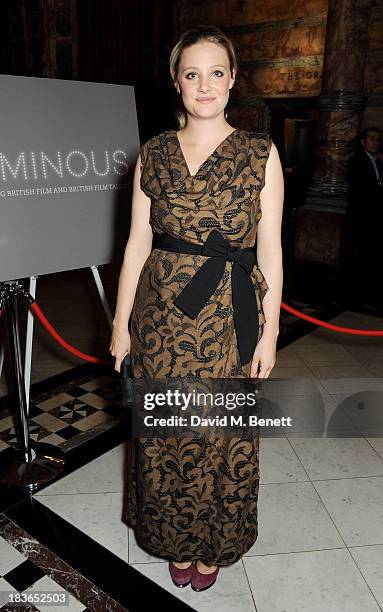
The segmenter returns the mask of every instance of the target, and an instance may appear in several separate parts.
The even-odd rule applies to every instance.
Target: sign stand
[[[65,463],[65,454],[59,449],[51,444],[31,442],[28,427],[29,401],[34,316],[28,311],[24,368],[23,373],[21,354],[18,319],[18,296],[26,291],[18,281],[7,281],[0,284],[0,308],[3,308],[7,321],[9,346],[14,384],[18,397],[18,404],[16,412],[16,428],[19,444],[19,448],[12,448],[4,461],[0,462],[0,481],[15,486],[19,486],[32,490],[57,477],[64,467]],[[108,322],[112,329],[113,319],[107,300],[97,266],[91,266],[92,272]],[[35,298],[37,277],[31,277],[29,285],[30,293]],[[4,346],[0,355],[0,377],[4,358]]]

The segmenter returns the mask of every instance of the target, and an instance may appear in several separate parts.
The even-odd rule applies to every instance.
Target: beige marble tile
[[[279,368],[275,373],[275,377],[270,377],[264,380],[264,397],[275,396],[293,396],[318,394],[318,389],[320,384],[308,368]]]
[[[333,437],[324,438],[320,437],[307,437],[303,434],[294,434],[289,437],[290,442],[311,480],[321,480],[367,476],[383,476],[383,460],[363,437],[355,437],[355,431],[346,432],[336,432]]]
[[[101,409],[107,406],[111,405],[112,402],[108,399],[98,396],[97,395],[90,392],[81,396],[80,400],[83,402],[88,404],[95,408],[100,409]]]
[[[324,434],[329,431],[343,430],[348,429],[356,429],[354,423],[339,409],[338,404],[335,399],[322,388],[321,385],[316,383],[314,387],[314,392],[300,395],[293,395],[267,396],[267,401],[270,405],[270,408],[276,417],[290,417],[292,423],[282,429],[288,437],[292,432],[308,432],[312,431],[316,432],[320,431]]]
[[[367,365],[365,366],[372,375],[378,377],[383,377],[383,358],[376,358],[371,364],[371,362]]]
[[[44,612],[57,612],[62,609],[66,612],[82,612],[86,606],[56,582],[49,576],[45,575],[34,583],[34,584],[22,593],[31,594],[38,592],[48,592],[57,594],[60,593],[66,593],[66,604],[61,606],[55,605],[43,605]]]
[[[67,427],[67,423],[63,421],[48,413],[43,413],[35,417],[32,417],[31,421],[40,425],[47,429],[48,431],[55,432]]]
[[[379,456],[383,458],[383,429],[379,431],[379,430],[375,428],[373,429],[361,429],[361,432],[369,443],[379,455]]]
[[[244,564],[256,604],[257,612],[362,612],[379,612],[380,609],[354,562],[350,554],[346,549],[341,550],[335,549],[299,553],[281,554],[252,557],[244,557]]]
[[[287,346],[277,352],[277,363],[278,367],[304,367],[305,365],[301,358],[297,354],[292,346]]]
[[[49,399],[38,402],[37,405],[39,408],[45,411],[49,411],[56,407],[57,407],[69,401],[73,400],[73,397],[66,393],[60,393]]]
[[[260,458],[259,462],[260,476],[260,483],[265,484],[287,482],[309,481],[309,478],[299,459],[286,438],[281,439],[273,438],[265,438],[260,441]]]
[[[337,365],[321,366],[310,366],[313,373],[320,381],[328,379],[339,378],[371,378],[372,376],[370,371],[365,367],[361,364],[352,365],[343,365],[335,366]]]
[[[122,492],[113,493],[103,492],[102,493],[64,494],[38,495],[38,501],[43,504],[103,546],[128,563],[128,526],[122,521],[123,511],[123,497]]]
[[[335,345],[340,343],[340,338],[335,334],[329,330],[322,328],[318,328],[312,332],[305,335],[293,342],[294,350],[296,346],[320,346],[322,345],[327,346],[330,344]]]
[[[364,343],[366,344],[355,345],[351,345],[347,347],[347,351],[360,363],[368,367],[372,367],[377,360],[381,361],[383,358],[383,344],[381,340],[381,343],[376,345],[369,342]]]
[[[294,350],[303,362],[309,366],[333,366],[348,365],[358,365],[358,361],[349,350],[347,350],[341,346],[337,345],[329,345],[325,346],[307,346],[303,345],[299,346],[294,345]]]
[[[43,442],[48,444],[52,444],[53,446],[60,447],[61,444],[63,444],[63,438],[58,435],[54,433],[53,433],[48,436],[44,438]]]
[[[380,381],[376,380],[378,387],[374,389],[374,387],[363,388],[361,383],[360,388],[353,391],[348,392],[340,386],[338,388],[344,391],[341,393],[334,393],[333,396],[344,414],[352,421],[359,430],[366,429],[374,430],[380,433],[383,429],[383,392],[380,386]]]
[[[74,495],[88,493],[113,493],[122,492],[126,487],[126,472],[125,465],[127,454],[127,444],[123,443],[94,459],[89,463],[77,469],[49,485],[40,492],[35,493],[35,497],[61,494],[70,495]]]
[[[362,376],[363,377],[346,377],[321,379],[321,383],[326,390],[337,400],[340,394],[348,394],[349,396],[357,394],[361,392],[378,392],[383,395],[383,386],[379,378],[371,377],[370,378]]]
[[[350,552],[372,592],[381,608],[383,609],[383,545],[372,545],[373,546],[350,547]]]
[[[4,575],[6,573],[10,571],[25,561],[26,557],[9,543],[4,538],[0,537],[0,575]]]
[[[86,431],[102,423],[106,423],[108,421],[112,421],[116,420],[111,416],[101,411],[94,413],[88,417],[76,422],[75,427],[82,431]]]
[[[0,453],[3,450],[7,449],[10,446],[7,443],[0,439]]]
[[[12,427],[15,425],[15,420],[12,414],[10,416],[3,418],[5,419],[0,419],[0,431],[3,431]]]
[[[343,538],[348,546],[357,546],[379,544],[383,544],[383,477],[365,477],[361,478],[353,478],[324,481],[316,481],[314,484],[324,504]]]
[[[271,372],[270,378],[283,378],[287,379],[308,378],[313,377],[311,370],[306,366],[288,367],[290,366],[279,366],[277,357],[276,365]]]
[[[113,379],[111,377],[107,376],[101,376],[79,386],[85,390],[90,392],[104,385],[109,384],[111,383]]]
[[[259,491],[258,512],[258,539],[245,556],[273,554],[344,547],[344,544],[338,533],[313,485],[309,482],[288,482],[276,484],[265,484],[261,482]]]
[[[238,562],[228,567],[221,568],[216,582],[211,588],[204,592],[195,592],[190,588],[178,589],[172,582],[170,578],[167,563],[134,563],[133,567],[171,593],[176,597],[180,599],[199,612],[212,612],[212,607],[219,612],[255,612],[255,607],[244,568],[242,562]]]
[[[13,608],[9,608],[10,599],[8,593],[9,592],[13,594],[17,594],[18,592],[12,585],[3,578],[0,578],[0,606],[2,607],[6,605],[7,604],[8,605],[8,609],[12,609]]]

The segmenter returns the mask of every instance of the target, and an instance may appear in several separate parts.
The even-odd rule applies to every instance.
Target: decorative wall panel
[[[264,2],[249,0],[242,2],[235,0],[204,2],[188,2],[182,0],[177,3],[176,22],[178,35],[199,23],[219,26],[230,37],[237,51],[239,66],[238,82],[236,92],[239,97],[253,95],[265,97],[316,96],[320,93],[326,24],[327,0],[293,0],[289,3],[284,0],[271,0]]]

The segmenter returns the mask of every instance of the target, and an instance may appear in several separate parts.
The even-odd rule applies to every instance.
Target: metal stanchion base
[[[13,486],[26,488],[32,490],[48,482],[58,476],[65,466],[65,454],[56,447],[47,443],[40,443],[32,442],[31,447],[32,460],[29,463],[20,457],[20,453],[17,449],[13,448],[7,453],[6,460],[0,462],[0,482],[4,484],[8,484]]]

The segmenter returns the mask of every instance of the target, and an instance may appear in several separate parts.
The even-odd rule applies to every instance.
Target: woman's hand
[[[112,356],[116,358],[114,369],[120,373],[121,364],[125,356],[130,353],[131,342],[129,330],[127,329],[114,328],[113,331],[109,348]]]
[[[255,349],[251,365],[250,377],[255,378],[268,378],[270,373],[276,362],[276,351],[277,337],[270,337],[264,334],[263,333]]]

